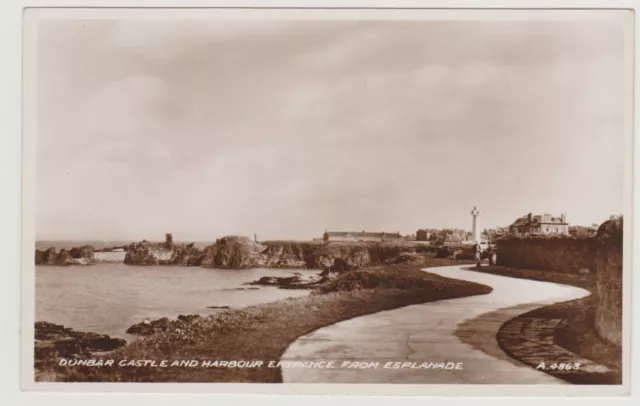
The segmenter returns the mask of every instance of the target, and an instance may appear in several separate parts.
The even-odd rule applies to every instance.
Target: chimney
[[[566,223],[566,215],[567,214],[563,213],[561,215],[561,221],[562,223]]]
[[[173,242],[172,238],[172,234],[170,233],[166,233],[165,240],[165,244],[167,248],[171,247]]]

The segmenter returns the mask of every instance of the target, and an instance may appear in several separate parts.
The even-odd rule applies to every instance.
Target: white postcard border
[[[34,284],[34,268],[32,258],[35,238],[34,221],[34,184],[31,180],[35,174],[35,134],[34,121],[28,119],[35,114],[34,106],[25,105],[22,171],[22,246],[23,280],[22,300],[23,322],[20,329],[23,338],[21,372],[24,390],[77,392],[82,391],[100,392],[109,391],[127,392],[220,393],[253,394],[327,394],[415,396],[419,395],[498,396],[607,396],[629,393],[630,362],[625,362],[625,381],[622,387],[569,385],[560,387],[542,385],[499,385],[499,393],[496,393],[496,385],[385,385],[314,384],[310,385],[294,384],[155,384],[63,383],[33,383],[33,342],[32,338],[33,328]],[[633,140],[633,118],[634,105],[630,103],[628,109],[626,131],[625,186],[625,210],[626,224],[634,223],[633,232],[637,229],[637,218],[633,217],[633,192],[637,193],[637,172],[633,175],[633,150],[639,146]],[[121,6],[147,5],[151,3],[156,6],[206,6],[227,4],[232,2],[208,1],[125,1],[115,0],[108,3],[110,7]],[[631,270],[636,253],[624,257],[624,310],[631,309]],[[104,1],[40,1],[23,1],[28,6],[76,5],[91,6],[106,5]],[[625,310],[624,321],[624,360],[629,360],[631,339],[630,328],[637,329],[631,322],[632,314]],[[583,1],[578,7],[600,6],[629,8],[632,2]],[[455,1],[451,2],[429,2],[428,5],[455,7],[478,7],[479,2]],[[531,7],[533,2],[484,2],[483,6],[498,7],[502,5],[519,8]],[[235,5],[284,5],[301,2],[251,2],[243,1],[231,3]],[[576,2],[535,2],[536,7],[549,7],[552,3],[556,7],[569,7],[569,3],[576,8]],[[370,13],[380,16],[384,14],[412,15],[406,18],[415,19],[416,11],[395,12],[389,13],[382,10],[374,10]],[[634,247],[632,233],[626,231],[624,241],[625,254],[631,252]],[[37,85],[32,81],[24,81],[25,101]],[[337,13],[348,14],[354,10],[323,10],[316,16]],[[311,10],[283,10],[289,16],[301,16]],[[426,2],[395,2],[411,7],[424,6]],[[360,8],[365,4],[375,6],[377,2],[347,2]],[[34,78],[33,72],[24,71],[25,79]],[[633,76],[633,65],[629,64],[626,74]],[[29,32],[25,31],[25,41],[34,40]],[[329,6],[331,2],[305,2]],[[31,60],[24,66],[33,68],[36,64]],[[253,9],[251,13],[259,18],[260,10]],[[474,11],[460,11],[468,18]],[[438,12],[442,19],[448,12],[443,10]],[[113,9],[102,10],[113,14]],[[633,32],[628,32],[629,37],[633,39]],[[19,135],[20,121],[16,127]],[[630,187],[634,181],[636,188]],[[224,12],[233,13],[233,9]],[[356,10],[359,14],[365,10]],[[629,91],[633,96],[633,87]],[[19,48],[17,55],[22,54]]]

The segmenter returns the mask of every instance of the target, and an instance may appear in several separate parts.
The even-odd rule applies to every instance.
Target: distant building
[[[597,225],[593,225],[591,226],[570,226],[569,229],[569,234],[576,237],[590,237],[596,235],[599,226]]]
[[[444,240],[445,244],[449,243],[450,245],[465,243],[473,243],[474,238],[473,237],[473,233],[466,230],[458,229],[444,229]]]
[[[509,226],[509,234],[514,235],[569,235],[569,226],[566,220],[565,214],[563,214],[559,217],[554,217],[550,214],[536,215],[530,213],[519,218]]]
[[[424,229],[418,229],[416,233],[416,240],[419,241],[429,241],[431,233],[428,231]]]
[[[348,231],[350,232],[325,231],[323,238],[324,241],[401,241],[403,238],[399,232],[394,233],[376,232],[365,232],[367,231],[358,232]]]
[[[483,230],[482,235],[482,237],[488,240],[489,241],[493,241],[509,234],[509,227],[498,227],[494,228],[488,229]]]
[[[416,231],[416,241],[435,241],[439,236],[443,236],[447,231],[442,229],[423,228]]]

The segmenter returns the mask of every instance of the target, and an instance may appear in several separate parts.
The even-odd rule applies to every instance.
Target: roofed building
[[[403,238],[399,232],[394,233],[376,232],[368,232],[364,231],[360,232],[347,231],[349,232],[335,231],[325,231],[323,238],[324,241],[395,241],[401,241]]]
[[[419,241],[427,241],[429,240],[431,235],[431,231],[426,229],[418,229],[416,233],[416,240]]]
[[[530,213],[519,218],[509,226],[509,234],[514,235],[548,235],[569,234],[569,226],[566,220],[566,215],[563,214],[559,217],[555,217],[550,214],[536,215]]]
[[[570,235],[577,237],[591,237],[596,235],[599,227],[598,223],[591,226],[570,226],[568,231]]]

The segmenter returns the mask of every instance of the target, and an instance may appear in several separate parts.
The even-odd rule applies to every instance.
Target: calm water
[[[122,251],[112,251],[114,252],[108,251],[110,252],[95,252],[94,254],[94,258],[98,260],[108,261],[115,262],[124,262],[124,260],[126,256],[126,252]]]
[[[207,306],[228,306],[236,308],[273,301],[289,297],[305,296],[310,293],[305,290],[286,290],[273,287],[261,287],[257,290],[233,290],[237,288],[248,288],[242,284],[266,276],[287,276],[299,271],[304,276],[315,274],[319,271],[305,270],[258,269],[209,269],[197,267],[162,266],[130,266],[123,264],[101,264],[92,266],[72,266],[66,267],[36,266],[36,321],[48,321],[83,331],[100,333],[131,340],[132,336],[125,334],[126,329],[146,318],[155,319],[162,317],[176,318],[179,314],[195,314],[206,315],[220,310],[207,309]]]

